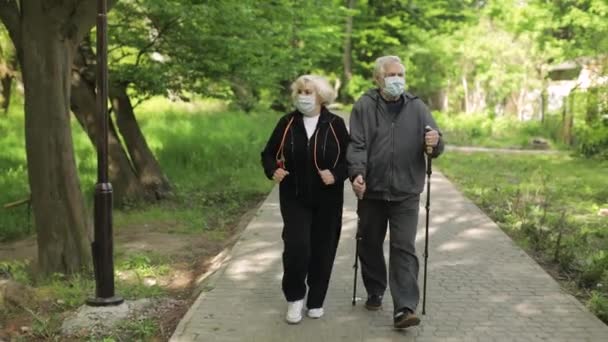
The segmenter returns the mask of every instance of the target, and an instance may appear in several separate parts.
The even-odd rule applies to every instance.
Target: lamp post
[[[98,179],[95,187],[94,204],[94,240],[92,244],[92,252],[96,284],[96,292],[94,297],[87,300],[87,304],[91,306],[108,306],[121,304],[124,299],[115,295],[114,278],[113,249],[112,208],[112,187],[108,178],[108,124],[109,120],[108,113],[108,77],[107,54],[107,0],[97,0],[97,20],[96,24],[97,32],[97,58],[96,75],[97,87],[96,100],[98,120],[100,125],[97,136]]]

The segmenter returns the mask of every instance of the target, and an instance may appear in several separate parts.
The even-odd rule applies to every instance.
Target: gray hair
[[[321,99],[321,105],[327,105],[333,102],[337,96],[336,92],[334,89],[324,77],[316,75],[302,75],[295,80],[291,85],[292,94],[292,99],[296,100],[298,90],[304,87],[308,83],[312,83],[314,89],[317,94]]]
[[[399,64],[402,68],[405,73],[405,67],[401,60],[398,56],[383,56],[376,59],[373,74],[375,80],[380,80],[384,78],[385,72],[385,67],[390,64]]]

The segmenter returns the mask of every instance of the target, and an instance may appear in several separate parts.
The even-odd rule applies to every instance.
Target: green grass
[[[497,155],[481,153],[470,154],[451,152],[441,157],[437,163],[439,169],[449,178],[456,183],[461,190],[487,213],[524,248],[545,260],[557,264],[563,272],[569,274],[585,297],[593,296],[588,305],[605,321],[605,313],[608,308],[608,252],[608,217],[598,215],[599,208],[608,208],[608,161],[582,159],[563,155]]]
[[[18,237],[29,234],[33,229],[28,216],[28,210],[27,206],[18,207],[8,210],[3,209],[3,205],[23,199],[27,197],[29,193],[27,174],[24,133],[24,125],[22,103],[18,97],[12,101],[7,117],[0,114],[0,222],[0,240]]]
[[[451,115],[439,112],[435,112],[433,115],[444,134],[445,141],[449,144],[460,146],[476,146],[496,148],[521,148],[526,149],[531,148],[531,139],[538,137],[547,140],[551,148],[564,148],[558,141],[560,125],[556,117],[548,117],[544,124],[538,121],[533,121],[521,122],[514,118],[506,117],[490,118],[486,115],[475,114],[467,115],[463,114]]]
[[[174,104],[162,99],[155,98],[137,107],[137,118],[151,148],[157,157],[163,169],[175,187],[177,196],[170,201],[153,205],[140,205],[122,210],[115,210],[115,225],[119,227],[153,220],[165,222],[176,221],[173,229],[177,232],[194,232],[214,229],[233,219],[232,215],[246,204],[268,192],[272,185],[263,175],[259,160],[259,154],[279,115],[271,112],[246,114],[241,112],[225,112],[225,106],[216,101]],[[25,198],[29,192],[26,164],[23,112],[18,102],[14,102],[8,117],[0,117],[0,177],[0,205]],[[96,179],[96,154],[91,142],[76,121],[72,120],[74,146],[81,185],[89,208],[92,208],[93,189]],[[27,206],[23,205],[9,210],[0,209],[0,241],[16,239],[33,234],[33,227]]]

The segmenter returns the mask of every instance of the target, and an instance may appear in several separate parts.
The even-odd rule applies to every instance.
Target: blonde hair
[[[304,88],[307,83],[312,83],[314,89],[316,93],[321,99],[321,105],[327,105],[333,102],[337,95],[334,89],[324,77],[316,75],[303,75],[299,77],[291,84],[292,98],[294,100],[296,99],[298,94],[298,90]]]
[[[374,80],[378,81],[384,78],[385,72],[385,67],[390,64],[399,64],[402,68],[405,73],[405,67],[401,60],[398,56],[383,56],[376,59],[375,64],[374,70],[373,72]]]

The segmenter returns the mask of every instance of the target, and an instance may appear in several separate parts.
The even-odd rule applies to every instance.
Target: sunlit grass
[[[136,115],[150,147],[158,159],[163,170],[175,187],[176,197],[168,202],[149,205],[140,205],[125,211],[115,210],[115,222],[117,227],[152,219],[167,222],[175,222],[171,229],[176,232],[192,232],[214,229],[226,222],[245,203],[265,194],[273,186],[263,175],[260,163],[260,153],[279,115],[271,111],[250,114],[226,111],[227,105],[219,100],[197,100],[191,103],[173,102],[159,98],[154,98],[136,108]],[[0,205],[27,198],[29,191],[26,162],[23,111],[18,103],[14,103],[7,117],[0,117],[0,176]],[[87,203],[91,208],[96,175],[97,158],[93,144],[74,118],[72,124],[74,147],[81,186]],[[22,237],[33,233],[32,220],[27,204],[7,210],[0,209],[0,241]]]

